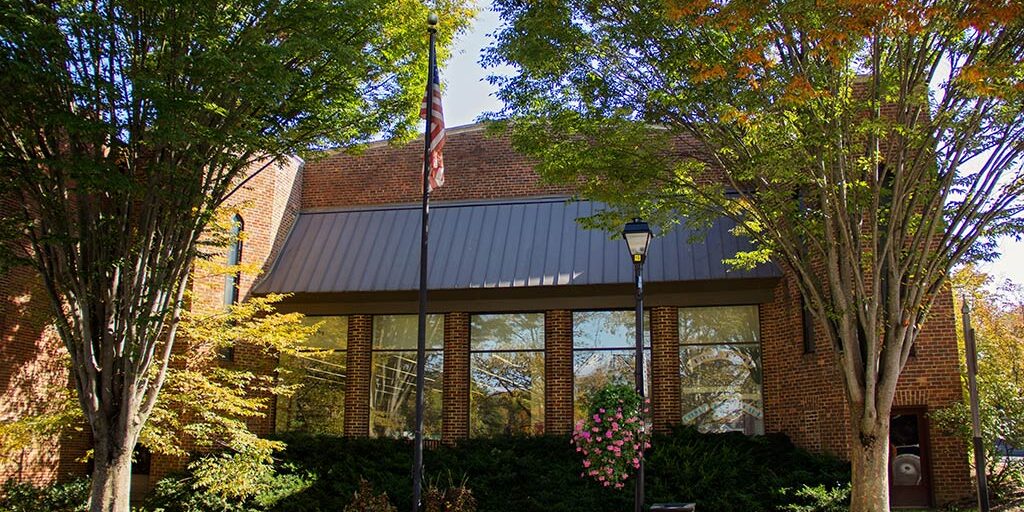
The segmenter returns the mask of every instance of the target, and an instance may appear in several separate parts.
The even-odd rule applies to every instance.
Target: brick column
[[[545,432],[549,434],[566,434],[572,432],[573,422],[573,369],[572,312],[565,310],[552,310],[545,313]]]
[[[350,315],[348,321],[347,362],[344,433],[347,437],[368,437],[370,428],[369,423],[370,413],[369,406],[371,383],[371,359],[372,315]]]
[[[655,430],[664,432],[670,426],[681,422],[680,385],[680,365],[678,323],[678,309],[674,307],[656,307],[651,310],[650,317],[652,341],[651,396],[652,412]]]
[[[453,444],[459,440],[469,438],[469,398],[470,389],[469,374],[470,370],[469,351],[469,313],[455,312],[445,314],[444,325],[444,363],[442,420],[442,443]]]

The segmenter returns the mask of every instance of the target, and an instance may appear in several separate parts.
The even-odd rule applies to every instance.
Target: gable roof
[[[431,206],[428,263],[428,289],[437,290],[592,285],[633,283],[632,267],[622,237],[602,231],[582,229],[576,221],[604,208],[603,204],[587,201],[569,202],[564,198],[539,199],[469,204],[439,204]],[[254,293],[325,293],[405,291],[418,289],[420,210],[416,205],[336,211],[309,211],[301,213],[270,272],[255,285]],[[646,283],[780,277],[781,273],[775,265],[763,265],[751,271],[730,269],[721,261],[751,247],[749,242],[731,234],[732,222],[723,219],[715,223],[700,243],[689,243],[695,233],[681,226],[653,240],[644,269]]]

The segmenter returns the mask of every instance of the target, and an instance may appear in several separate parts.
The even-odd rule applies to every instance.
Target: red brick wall
[[[243,226],[241,263],[266,271],[272,264],[299,210],[302,181],[301,160],[291,159],[264,168],[229,198],[226,204],[240,208]],[[197,271],[192,277],[192,313],[216,313],[224,308],[225,276],[205,274]],[[276,366],[276,357],[270,357],[255,346],[239,343],[233,348],[233,361],[224,363],[271,374]],[[150,475],[151,484],[170,473],[182,470],[188,461],[184,458],[153,454]],[[247,420],[248,427],[258,434],[265,435],[273,432],[275,400],[267,394],[265,416]],[[239,282],[239,296],[243,301],[259,275],[243,274]],[[213,256],[215,261],[226,262],[227,252],[226,247]],[[180,353],[189,341],[181,338],[175,351]],[[187,444],[184,448],[189,451],[196,451],[195,445]]]
[[[573,427],[573,327],[571,310],[552,310],[545,313],[545,432],[549,434],[565,434],[571,432]]]
[[[682,414],[681,407],[681,384],[678,315],[678,307],[656,307],[651,310],[650,315],[652,343],[652,355],[650,383],[651,387],[651,406],[655,430],[662,431],[673,425],[680,423]]]
[[[376,143],[358,156],[342,152],[336,152],[308,162],[305,166],[302,208],[328,208],[418,202],[421,197],[421,185],[423,144],[421,140],[397,146]],[[564,194],[572,193],[569,187],[539,184],[530,160],[512,150],[508,137],[488,135],[482,126],[472,126],[448,131],[444,153],[445,167],[445,184],[431,194],[431,201],[472,200]]]
[[[371,373],[372,315],[350,315],[348,321],[347,361],[346,366],[345,413],[344,431],[346,436],[359,437],[369,435]]]
[[[65,364],[67,352],[52,325],[51,305],[39,277],[30,267],[19,267],[0,275],[0,398],[0,422],[13,421],[26,416],[52,411],[52,389],[69,387],[69,377]],[[62,438],[45,440],[14,455],[12,460],[0,460],[0,483],[9,479],[38,484],[46,484],[65,477],[85,474],[85,465],[76,461],[84,455],[87,438],[83,431],[70,432]]]
[[[835,350],[819,332],[816,337],[814,353],[804,353],[799,293],[790,277],[776,287],[773,301],[760,307],[766,432],[785,432],[798,446],[847,458],[850,449],[849,412],[835,360]],[[920,407],[930,412],[963,399],[957,367],[957,346],[951,293],[941,295],[919,337],[915,356],[911,357],[899,381],[894,408]],[[966,448],[963,443],[930,426],[932,485],[937,506],[972,495]]]
[[[468,313],[455,312],[445,314],[444,325],[444,357],[443,361],[444,375],[443,383],[442,442],[450,444],[469,436],[470,366],[469,341],[470,319]]]

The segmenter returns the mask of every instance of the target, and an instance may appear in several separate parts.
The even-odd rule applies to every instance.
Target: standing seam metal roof
[[[582,229],[576,221],[605,208],[604,204],[586,201],[570,202],[563,199],[540,199],[511,202],[466,204],[443,204],[431,206],[428,282],[429,289],[508,288],[632,283],[632,268],[622,239],[603,231]],[[254,288],[255,293],[320,293],[402,291],[418,289],[420,207],[404,206],[356,210],[300,213],[273,268]],[[750,246],[750,242],[731,234],[732,222],[722,219],[714,223],[700,243],[689,243],[695,232],[681,226],[653,240],[645,267],[646,282],[665,282],[780,277],[780,270],[772,264],[749,270],[732,270],[721,261]]]

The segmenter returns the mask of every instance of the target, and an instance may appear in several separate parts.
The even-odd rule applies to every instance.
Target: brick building
[[[507,139],[487,135],[479,124],[449,130],[445,153],[447,183],[432,195],[426,436],[450,443],[469,437],[516,433],[568,433],[580,413],[576,405],[584,394],[611,380],[633,381],[633,269],[618,235],[580,229],[574,221],[603,207],[589,202],[568,202],[572,189],[540,183],[529,160],[513,151]],[[279,400],[259,430],[302,430],[358,436],[410,436],[413,419],[421,141],[402,145],[375,144],[359,155],[337,152],[267,171],[249,182],[240,200],[251,204],[237,221],[248,236],[224,256],[264,267],[259,279],[195,279],[196,295],[207,308],[254,294],[282,292],[294,294],[279,309],[304,313],[324,327],[309,344],[315,351],[282,361],[290,379],[306,384],[294,397]],[[655,238],[645,270],[647,376],[656,428],[686,422],[708,431],[783,432],[805,449],[845,456],[849,449],[849,415],[834,360],[834,351],[806,320],[794,280],[774,265],[747,271],[730,270],[720,261],[748,245],[730,234],[728,223],[721,221],[702,242],[694,243],[684,228]],[[926,413],[961,399],[952,298],[946,293],[936,307],[901,378],[893,418],[893,497],[898,505],[939,505],[971,494],[965,446],[930,425]],[[33,393],[23,377],[12,376],[7,354],[20,354],[17,365],[64,378],[47,366],[45,352],[27,348],[43,342],[35,322],[15,329],[25,317],[24,292],[4,281],[4,359],[0,377],[4,397]],[[0,478],[17,475],[12,471],[62,472],[44,458],[0,467]],[[153,457],[152,479],[181,463]],[[237,364],[256,364],[244,350],[235,353]],[[29,410],[5,403],[0,415]]]

